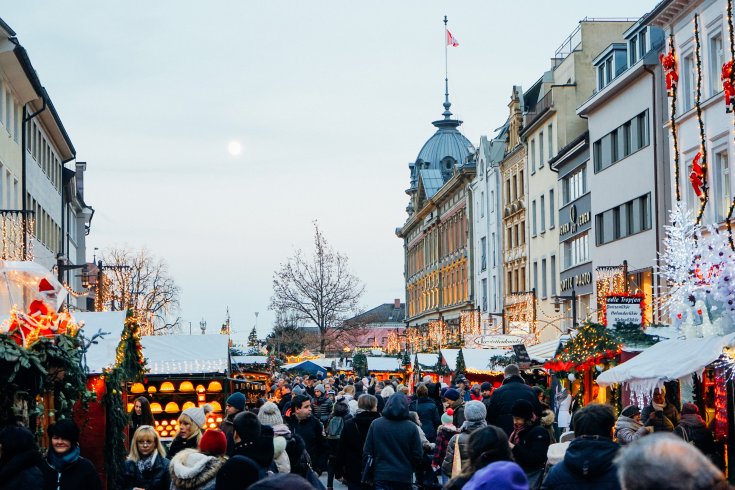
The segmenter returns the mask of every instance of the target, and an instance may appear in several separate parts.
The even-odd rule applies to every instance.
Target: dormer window
[[[628,39],[628,49],[629,65],[631,66],[644,57],[646,53],[650,50],[650,40],[649,31],[650,27],[645,27]]]
[[[612,54],[599,64],[598,69],[598,90],[603,89],[606,85],[612,81],[613,75],[613,58]]]
[[[593,62],[597,70],[597,91],[600,91],[615,79],[619,75],[625,71],[627,67],[627,62],[626,45],[623,43],[614,43],[601,53]]]

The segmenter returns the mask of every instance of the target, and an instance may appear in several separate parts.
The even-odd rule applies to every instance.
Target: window
[[[554,156],[553,149],[553,138],[552,136],[553,126],[554,125],[550,124],[547,126],[548,150],[548,159],[550,159]]]
[[[481,248],[480,268],[481,270],[485,270],[487,265],[486,248],[487,249],[486,237],[482,237],[480,246]]]
[[[492,288],[493,293],[492,300],[492,309],[493,311],[497,311],[497,300],[496,302],[497,294],[497,277],[494,275],[492,278]]]
[[[522,221],[520,227],[521,239],[520,244],[523,245],[526,243],[525,226],[525,221]]]
[[[485,215],[485,196],[484,191],[481,191],[480,202],[480,217],[484,217]]]
[[[550,189],[549,192],[549,229],[554,228],[555,224],[555,196],[554,189]]]
[[[506,204],[510,204],[512,200],[511,197],[511,185],[510,180],[509,178],[506,182]]]
[[[492,267],[496,267],[496,237],[495,233],[492,233],[491,238],[491,253]]]
[[[682,113],[688,111],[694,107],[694,96],[696,75],[695,74],[695,67],[694,54],[690,54],[685,56],[683,60],[681,75],[683,79],[682,90]]]
[[[537,234],[537,226],[536,207],[536,200],[532,201],[532,237],[535,237]]]
[[[724,63],[724,58],[722,34],[721,32],[716,34],[709,39],[709,94],[712,96],[720,92],[722,88],[720,81],[721,68]]]
[[[522,170],[521,169],[518,175],[519,177],[519,189],[520,197],[524,197],[524,171]]]
[[[714,189],[715,219],[717,223],[724,221],[728,214],[730,204],[732,199],[731,195],[729,171],[728,152],[725,150],[715,154],[714,162],[715,166],[714,170]]]
[[[649,146],[649,133],[648,110],[646,110],[593,143],[593,154],[595,169],[596,172],[600,172],[611,165],[644,147]]]
[[[533,286],[536,291],[538,291],[538,263],[534,260],[533,267]]]
[[[651,229],[650,193],[627,202],[597,215],[595,219],[596,235],[596,243],[598,246],[644,231]]]
[[[548,296],[547,285],[546,275],[547,271],[547,261],[544,257],[544,259],[542,259],[541,274],[541,280],[542,298],[546,298]]]
[[[519,232],[520,227],[517,223],[514,227],[514,241],[516,246],[519,246],[520,244],[520,240],[519,242],[520,236],[520,230]]]
[[[543,234],[546,230],[546,217],[545,196],[541,194],[540,199],[540,230]]]
[[[530,152],[531,172],[535,173],[536,169],[535,154],[535,139],[531,140],[530,148]]]
[[[550,259],[550,272],[551,292],[552,296],[557,295],[557,281],[556,276],[557,278],[556,265],[556,256],[551,254]]]
[[[514,291],[513,287],[513,283],[512,278],[513,280],[513,275],[512,271],[508,271],[507,275],[508,275],[507,281],[507,285],[508,291],[509,293]]]
[[[643,29],[638,35],[638,52],[639,58],[643,58],[645,54],[646,54],[648,50],[647,35],[647,29]]]
[[[633,66],[632,65],[636,63],[638,59],[638,55],[637,36],[635,36],[630,39],[629,44],[629,65]]]
[[[543,168],[545,159],[544,146],[544,134],[542,130],[539,134],[539,168]]]
[[[598,91],[604,88],[605,84],[605,69],[604,64],[602,64],[598,66],[597,73],[597,87]]]
[[[588,232],[585,232],[572,240],[565,242],[563,247],[564,255],[564,265],[565,269],[577,266],[586,262],[589,261],[589,253]],[[554,256],[552,256],[552,276],[555,277],[555,271],[556,265]]]
[[[578,170],[564,178],[563,183],[563,195],[565,205],[578,198],[587,192],[586,185],[586,164]]]
[[[512,178],[513,183],[512,192],[513,192],[512,197],[512,201],[514,201],[518,199],[518,198],[517,178],[515,174]]]
[[[487,279],[482,279],[482,309],[483,311],[487,311],[487,292],[488,294],[487,285]]]
[[[526,290],[525,275],[525,267],[521,267],[520,272],[520,280],[519,284],[520,286],[519,290],[521,291],[525,291]]]
[[[495,209],[495,205],[494,207],[495,201],[494,194],[494,190],[491,190],[490,193],[490,203],[489,201],[490,206],[489,208],[490,212],[493,212]]]

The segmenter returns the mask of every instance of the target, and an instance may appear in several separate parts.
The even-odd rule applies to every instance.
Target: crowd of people
[[[381,382],[373,378],[277,377],[267,398],[248,408],[243,393],[229,395],[220,429],[205,430],[210,405],[188,408],[179,416],[177,433],[166,450],[156,431],[147,398],[136,398],[130,421],[130,446],[122,477],[124,490],[155,490],[324,489],[319,476],[326,472],[327,490],[339,479],[349,490],[470,489],[721,489],[730,488],[720,468],[722,457],[695,404],[685,403],[680,411],[666,399],[664,388],[656,389],[648,407],[626,406],[617,418],[609,405],[590,404],[574,412],[564,424],[556,424],[542,389],[527,385],[516,365],[507,366],[502,385],[494,389],[489,383],[472,386],[461,376],[450,387],[425,378],[413,391],[397,380]],[[48,427],[50,446],[44,458],[37,450],[33,433],[22,427],[9,427],[0,432],[0,489],[44,490],[101,489],[102,485],[94,465],[79,454],[80,429],[66,418]]]

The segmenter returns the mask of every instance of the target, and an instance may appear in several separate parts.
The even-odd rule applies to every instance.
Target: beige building
[[[526,198],[529,234],[528,245],[528,269],[530,288],[534,290],[537,302],[536,313],[536,326],[541,341],[558,336],[561,329],[560,316],[555,310],[555,296],[559,294],[559,279],[560,261],[558,219],[558,204],[560,197],[557,191],[558,177],[548,163],[558,151],[587,130],[587,121],[576,114],[576,109],[595,92],[596,75],[592,62],[611,43],[621,38],[623,34],[634,22],[630,21],[584,19],[556,51],[551,61],[551,69],[544,74],[540,81],[540,89],[534,93],[539,97],[530,104],[524,116],[524,125],[521,136],[527,149],[526,169],[528,192]]]

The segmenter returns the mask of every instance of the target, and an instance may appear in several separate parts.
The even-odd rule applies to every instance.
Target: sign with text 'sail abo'
[[[608,296],[606,299],[606,319],[608,327],[612,327],[619,323],[630,323],[642,325],[643,321],[643,313],[641,307],[642,298],[633,296],[629,297],[625,296]]]

